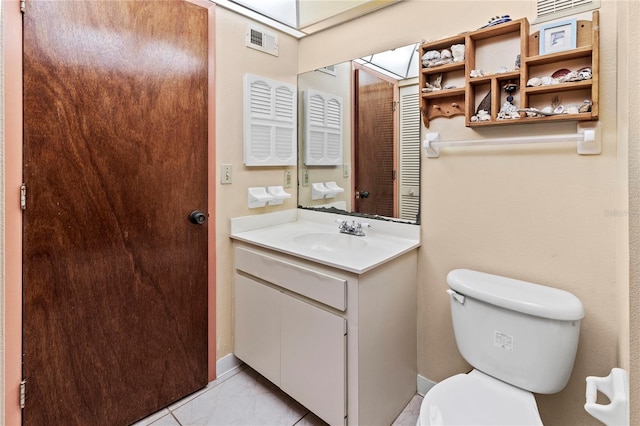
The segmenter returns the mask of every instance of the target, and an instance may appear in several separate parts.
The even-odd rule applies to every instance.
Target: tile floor
[[[301,426],[321,426],[326,424],[311,412],[295,401],[249,367],[243,365],[212,382],[205,388],[170,406],[138,422],[133,426],[154,426],[235,425],[258,426],[262,425]],[[415,426],[422,398],[416,395],[394,422],[392,426]]]

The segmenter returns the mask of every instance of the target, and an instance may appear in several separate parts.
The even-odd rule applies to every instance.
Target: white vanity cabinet
[[[234,301],[235,329],[235,355],[318,416],[331,425],[390,425],[416,392],[416,249],[404,254],[362,274],[357,274],[242,242],[235,241]]]

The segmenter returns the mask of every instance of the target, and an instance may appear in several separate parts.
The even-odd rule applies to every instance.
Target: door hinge
[[[27,189],[26,184],[23,183],[20,187],[20,204],[21,210],[25,210],[26,208],[26,193]]]
[[[23,409],[25,408],[26,390],[26,381],[24,380],[23,379],[20,383],[20,408]]]
[[[20,3],[20,12],[24,14],[26,10],[26,0],[21,0]]]

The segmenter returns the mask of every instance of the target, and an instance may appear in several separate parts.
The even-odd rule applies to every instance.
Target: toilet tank
[[[447,277],[454,331],[458,348],[463,358],[476,369],[503,381],[532,392],[547,394],[559,392],[567,385],[573,366],[579,339],[580,321],[584,316],[584,309],[579,299],[569,292],[541,285],[470,270],[458,269],[450,272]]]

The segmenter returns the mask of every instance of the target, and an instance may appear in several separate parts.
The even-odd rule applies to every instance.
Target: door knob
[[[207,217],[203,212],[196,210],[189,215],[189,219],[193,224],[200,225],[204,224],[206,221]]]

